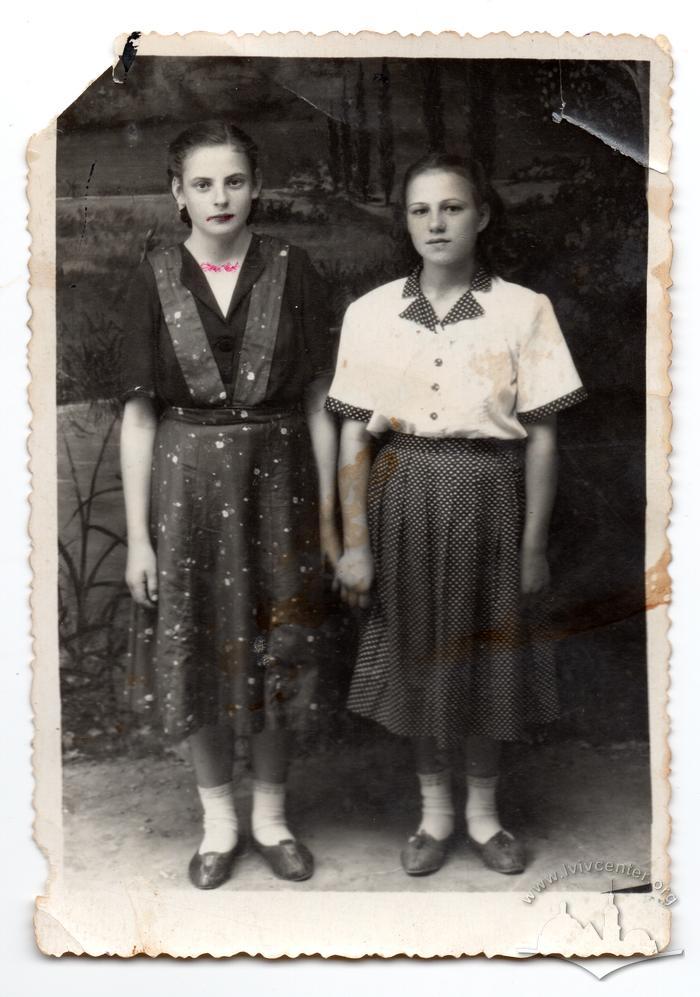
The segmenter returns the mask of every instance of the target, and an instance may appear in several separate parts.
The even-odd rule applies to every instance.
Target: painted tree
[[[363,201],[368,201],[371,175],[371,137],[367,124],[366,94],[363,63],[359,60],[355,93],[356,99],[355,163],[355,184],[357,192]]]
[[[359,60],[355,94],[356,100],[356,122],[354,146],[355,155],[354,166],[354,184],[356,195],[366,202],[369,196],[371,161],[370,157],[371,147],[371,138],[367,123],[366,99],[363,62]]]
[[[442,96],[441,69],[437,60],[423,60],[418,63],[422,89],[422,104],[424,121],[426,130],[428,151],[432,152],[444,150],[445,142],[444,109]]]
[[[351,195],[353,186],[353,148],[351,120],[352,103],[347,92],[347,80],[343,71],[343,79],[341,111],[339,130],[343,184],[346,194]]]
[[[496,116],[494,112],[493,94],[494,84],[492,67],[483,60],[465,60],[463,68],[464,91],[465,147],[466,153],[478,159],[484,167],[487,174],[491,175],[494,163],[495,125]]]
[[[396,169],[394,157],[394,134],[392,112],[391,83],[387,59],[383,57],[381,69],[378,79],[379,88],[378,103],[378,130],[379,172],[381,187],[386,205],[390,204]]]
[[[328,164],[329,170],[334,192],[340,188],[342,181],[341,145],[340,130],[340,126],[332,107],[331,112],[327,117],[328,137]]]

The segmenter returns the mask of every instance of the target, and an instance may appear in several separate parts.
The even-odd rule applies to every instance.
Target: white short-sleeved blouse
[[[329,410],[345,417],[366,421],[369,432],[379,435],[387,430],[428,437],[460,437],[514,439],[527,437],[525,425],[581,401],[586,395],[548,297],[478,270],[468,291],[439,323],[428,299],[421,293],[418,269],[408,278],[387,283],[358,299],[347,310],[343,322],[337,364],[327,403]]]

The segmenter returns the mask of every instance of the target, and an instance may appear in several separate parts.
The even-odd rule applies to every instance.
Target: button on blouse
[[[335,374],[326,407],[342,416],[365,421],[370,432],[380,434],[388,429],[423,436],[458,436],[480,438],[518,439],[527,436],[526,425],[576,403],[586,395],[548,297],[478,270],[469,289],[440,322],[420,287],[418,269],[406,279],[385,284],[354,302],[345,313]],[[439,382],[435,380],[436,368],[441,368]]]

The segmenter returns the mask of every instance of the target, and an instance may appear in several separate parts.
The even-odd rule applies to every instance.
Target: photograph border
[[[33,487],[31,519],[33,586],[34,677],[32,699],[35,712],[36,838],[50,865],[46,896],[38,898],[35,919],[38,944],[45,954],[169,954],[178,956],[256,954],[272,957],[314,954],[359,957],[367,955],[505,955],[523,958],[528,947],[535,951],[539,922],[517,894],[494,893],[452,894],[424,893],[402,894],[399,906],[393,893],[237,893],[234,911],[230,895],[201,895],[192,891],[146,892],[126,883],[122,891],[76,892],[65,887],[62,862],[60,701],[58,688],[55,345],[55,182],[56,122],[31,140],[28,151],[30,212],[32,337],[30,345],[32,429],[30,448]],[[669,299],[671,252],[670,110],[671,62],[667,40],[600,35],[551,37],[544,34],[471,36],[426,34],[406,37],[363,32],[356,35],[216,35],[205,33],[169,36],[145,34],[139,39],[138,55],[174,56],[387,57],[617,59],[650,60],[649,229],[647,284],[647,436],[646,589],[650,748],[652,779],[652,880],[669,882],[669,837],[668,658],[669,547],[666,533],[671,504],[668,465],[671,419],[669,403],[670,322]],[[623,921],[648,932],[662,951],[670,938],[670,910],[644,895],[617,895]],[[578,920],[594,917],[602,906],[600,893],[560,892],[556,902],[570,901]],[[115,66],[128,38],[125,34],[115,41]]]

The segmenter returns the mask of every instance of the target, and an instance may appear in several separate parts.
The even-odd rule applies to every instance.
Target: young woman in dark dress
[[[338,554],[333,522],[336,451],[334,420],[323,408],[334,352],[321,283],[304,250],[252,232],[247,221],[262,186],[255,145],[247,135],[226,121],[209,121],[187,128],[169,147],[169,172],[174,199],[191,232],[182,244],[151,253],[135,273],[126,302],[123,420],[121,450],[128,537],[127,582],[138,607],[132,635],[129,677],[131,698],[139,709],[157,716],[167,736],[188,740],[204,815],[204,836],[189,865],[190,880],[201,889],[217,887],[230,876],[240,845],[232,782],[234,733],[250,735],[253,776],[252,840],[278,877],[301,881],[313,874],[313,856],[288,828],[285,815],[285,791],[291,732],[305,726],[316,713],[315,689],[323,611],[320,571],[322,553],[334,564]]]

